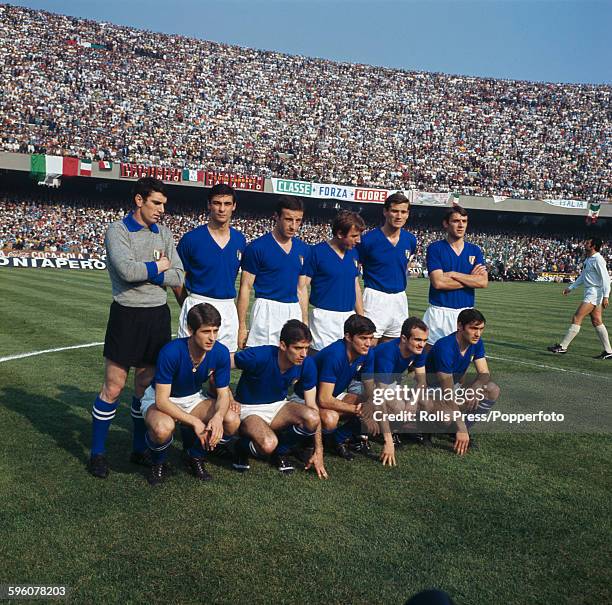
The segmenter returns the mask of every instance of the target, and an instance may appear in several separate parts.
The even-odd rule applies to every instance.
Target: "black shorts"
[[[155,307],[125,307],[114,301],[111,306],[105,337],[103,354],[105,358],[125,367],[136,367],[155,366],[159,352],[163,346],[171,340],[171,321],[170,310],[167,304]]]

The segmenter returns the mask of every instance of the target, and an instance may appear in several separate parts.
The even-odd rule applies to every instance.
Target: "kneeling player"
[[[427,355],[424,351],[428,336],[428,329],[425,323],[417,317],[410,317],[403,322],[400,337],[380,344],[374,350],[374,374],[376,389],[374,403],[377,407],[373,419],[379,422],[384,439],[384,444],[380,459],[384,465],[395,466],[395,439],[389,424],[389,415],[410,419],[406,422],[393,423],[393,428],[399,427],[403,431],[414,432],[416,425],[417,404],[420,397],[419,394],[426,385],[425,363]],[[410,391],[410,398],[397,393],[394,388],[400,384],[403,373],[414,372],[415,385]]]
[[[190,337],[177,339],[167,344],[160,352],[153,384],[146,390],[142,403],[142,411],[147,429],[146,439],[152,454],[153,462],[149,479],[151,486],[163,482],[167,473],[165,463],[169,447],[172,442],[176,422],[180,422],[185,429],[183,433],[187,448],[187,462],[192,473],[200,480],[212,479],[202,462],[207,450],[213,450],[223,437],[235,434],[240,423],[237,414],[229,409],[230,399],[230,356],[228,348],[216,340],[222,319],[215,307],[207,303],[201,303],[191,308],[187,316],[187,324],[191,333]],[[207,398],[201,391],[203,384],[214,376],[217,396],[215,400]]]
[[[353,460],[354,456],[347,445],[350,439],[356,440],[361,432],[361,419],[364,414],[363,404],[370,399],[373,389],[373,381],[370,377],[373,372],[373,353],[371,346],[376,328],[371,320],[363,316],[355,314],[348,318],[344,324],[344,338],[325,347],[314,356],[318,374],[317,402],[319,407],[323,434],[333,435],[333,447],[338,455],[348,461]],[[352,381],[360,372],[363,376],[364,394],[347,393],[347,389]],[[299,388],[295,392],[300,395]],[[342,419],[343,424],[338,426]]]
[[[429,412],[440,411],[447,414],[452,414],[460,411],[473,417],[487,414],[499,398],[500,388],[490,380],[490,374],[481,337],[485,327],[485,318],[477,309],[464,309],[458,316],[457,331],[438,340],[428,353],[426,364],[428,386],[441,387],[442,400],[428,400],[426,404]],[[475,419],[459,419],[455,421],[456,429],[454,449],[457,454],[462,455],[466,453],[470,444],[469,428],[474,424]],[[465,382],[464,376],[473,360],[477,373],[476,379],[469,383]]]
[[[247,471],[250,467],[248,460],[249,452],[255,456],[270,455],[273,462],[283,474],[294,472],[294,467],[285,456],[305,437],[315,436],[315,451],[306,464],[306,470],[312,465],[320,478],[328,478],[324,467],[319,415],[316,403],[316,368],[312,358],[307,357],[312,338],[309,328],[299,320],[288,320],[281,330],[279,346],[267,345],[250,347],[233,355],[234,367],[243,370],[236,390],[236,401],[240,405],[241,433],[242,437],[237,445],[234,468],[239,471]],[[289,388],[299,384],[305,403],[290,402],[287,398]]]

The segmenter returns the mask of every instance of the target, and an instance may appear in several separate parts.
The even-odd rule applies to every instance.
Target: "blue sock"
[[[484,399],[479,403],[477,407],[471,414],[478,415],[486,415],[492,409],[496,402],[497,401],[493,401]],[[467,429],[471,428],[475,424],[476,420],[466,420],[465,423]]]
[[[193,442],[187,451],[188,454],[193,458],[204,458],[207,453],[205,449],[202,446],[199,439],[194,439]],[[195,438],[195,432],[194,435]]]
[[[234,436],[228,435],[224,433],[222,437],[219,442],[220,445],[226,445],[232,442]]]
[[[334,434],[335,442],[339,445],[343,443],[352,436],[357,435],[360,431],[360,421],[358,417],[352,416],[342,425],[337,428]]]
[[[105,447],[107,435],[112,421],[115,415],[119,402],[112,403],[108,403],[104,401],[98,396],[94,402],[92,412],[92,439],[91,456],[105,453],[106,447]]]
[[[154,464],[163,464],[167,460],[168,456],[168,449],[174,440],[172,434],[169,439],[165,442],[161,444],[156,443],[152,440],[147,432],[145,432],[145,442],[151,452],[151,457]]]
[[[132,448],[134,452],[143,453],[146,449],[145,435],[146,431],[145,423],[141,411],[141,400],[133,395],[131,407],[131,415],[133,423],[133,444]]]
[[[278,445],[276,451],[277,454],[284,455],[296,447],[302,440],[311,436],[314,434],[297,425],[292,425],[281,432],[278,436]]]
[[[193,445],[196,440],[196,436],[191,426],[187,425],[181,424],[180,429],[183,446],[183,451],[188,451]]]

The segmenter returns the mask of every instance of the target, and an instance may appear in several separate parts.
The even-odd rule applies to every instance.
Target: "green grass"
[[[590,325],[585,325],[566,357],[552,357],[544,347],[559,340],[579,299],[562,299],[559,286],[544,284],[494,284],[478,295],[478,305],[488,318],[485,340],[494,377],[502,388],[501,410],[557,410],[567,414],[561,433],[524,427],[512,432],[482,434],[479,450],[459,459],[442,445],[430,451],[408,446],[399,450],[399,467],[391,469],[362,457],[349,464],[330,456],[325,460],[331,477],[325,482],[302,472],[286,478],[259,461],[246,476],[233,473],[225,461],[210,461],[216,481],[202,486],[181,470],[178,447],[170,454],[180,472],[159,489],[149,488],[142,470],[126,462],[132,444],[127,391],[108,441],[112,473],[106,481],[95,480],[84,471],[89,445],[91,405],[102,379],[101,346],[0,362],[0,437],[4,448],[0,463],[0,583],[64,584],[71,587],[70,600],[80,603],[402,603],[415,591],[435,585],[449,592],[458,603],[610,603],[610,436],[610,365],[590,358],[602,350]],[[105,272],[39,271],[0,269],[0,356],[102,341],[111,295]],[[421,315],[426,305],[427,281],[417,279],[410,284],[410,311]],[[175,325],[179,309],[172,303]]]

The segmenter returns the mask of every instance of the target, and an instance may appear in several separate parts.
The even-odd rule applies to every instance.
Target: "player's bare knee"
[[[321,425],[323,430],[332,430],[336,428],[338,424],[339,420],[339,415],[335,410],[320,409],[320,415]]]
[[[123,389],[124,385],[117,382],[107,383],[105,382],[101,390],[100,395],[102,400],[108,403],[114,403],[120,396]]]
[[[164,443],[170,438],[173,433],[175,426],[173,419],[169,417],[164,417],[162,416],[157,418],[149,426],[149,435],[158,443]]]
[[[224,418],[223,425],[225,433],[232,435],[236,433],[240,425],[240,418],[238,414],[229,409]]]
[[[591,322],[592,324],[595,328],[603,324],[603,322],[601,318],[597,316],[591,316]]]
[[[318,413],[314,410],[309,408],[310,409],[304,410],[304,415],[303,422],[306,429],[311,432],[315,432],[319,426],[320,422],[320,417]]]
[[[486,388],[486,398],[490,401],[497,401],[500,395],[500,390],[499,386],[495,383],[489,381]]]
[[[264,436],[258,442],[258,446],[262,453],[268,455],[272,454],[276,448],[278,444],[278,440],[276,436],[272,433]]]

